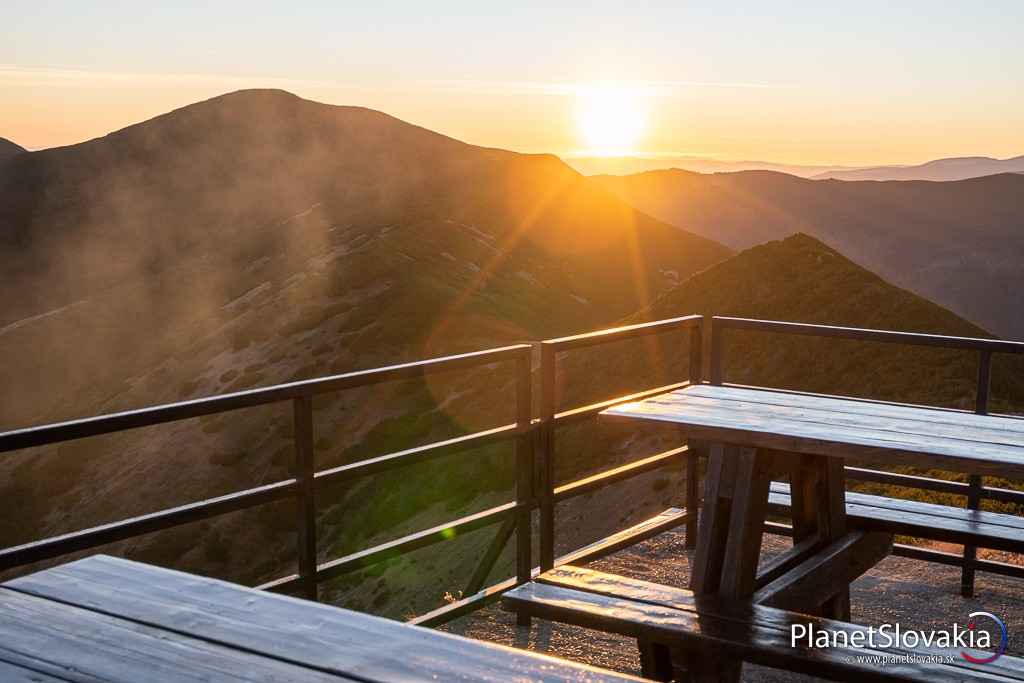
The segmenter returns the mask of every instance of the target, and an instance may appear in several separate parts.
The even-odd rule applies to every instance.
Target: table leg
[[[820,547],[824,547],[841,538],[847,533],[845,509],[845,478],[843,461],[837,458],[793,454],[791,474],[791,492],[794,545],[813,535],[818,535]],[[850,617],[850,607],[849,590],[847,589],[817,608],[807,611],[814,614],[848,621]]]
[[[750,597],[754,590],[767,504],[773,459],[770,454],[754,449],[715,444],[711,446],[705,477],[705,493],[700,520],[700,529],[691,576],[691,589],[698,595],[718,594],[730,598]],[[739,681],[742,662],[736,660],[717,665],[714,680]],[[700,663],[690,657],[691,679],[707,680],[711,673],[705,663]]]
[[[752,595],[756,587],[756,577],[766,514],[773,460],[769,454],[748,448],[742,448],[736,455],[736,477],[729,523],[729,531],[721,580],[718,592],[721,596],[733,599],[746,598]]]
[[[719,584],[728,535],[730,510],[736,463],[731,453],[727,454],[723,443],[710,444],[704,481],[705,489],[699,521],[699,529],[691,574],[691,589],[697,594],[712,594],[717,592]]]
[[[845,479],[844,460],[837,458],[820,458],[822,462],[823,502],[820,519],[823,537],[829,542],[837,540],[848,533],[845,510]],[[822,616],[849,622],[851,609],[849,587],[822,605]]]

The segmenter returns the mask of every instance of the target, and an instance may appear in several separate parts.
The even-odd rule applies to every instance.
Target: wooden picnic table
[[[308,682],[481,681],[638,681],[636,678],[317,603],[264,592],[216,580],[100,555],[31,574],[0,585],[0,681],[157,683],[187,681]]]
[[[662,421],[679,425],[683,434],[708,446],[708,464],[690,587],[694,594],[741,600],[849,621],[849,583],[889,554],[892,535],[881,531],[848,531],[846,516],[844,463],[847,459],[891,466],[902,465],[1017,478],[1024,478],[1024,421],[909,405],[753,388],[701,384],[604,410],[603,416]],[[762,535],[769,509],[769,488],[775,475],[790,476],[794,547],[758,571]]]

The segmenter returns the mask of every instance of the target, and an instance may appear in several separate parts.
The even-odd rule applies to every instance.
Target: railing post
[[[710,357],[709,361],[710,371],[710,383],[714,385],[720,385],[723,381],[723,368],[725,348],[724,329],[722,325],[716,321],[713,316],[706,316],[704,320],[709,321],[710,337],[709,345],[710,347]]]
[[[988,410],[991,374],[991,351],[982,349],[979,353],[978,377],[977,384],[975,413],[980,414],[987,414]],[[962,595],[966,597],[972,597],[974,593],[975,573],[975,565],[977,550],[974,545],[964,545],[961,590]],[[971,475],[968,480],[967,508],[971,510],[979,510],[983,483],[981,475]]]
[[[554,449],[555,445],[554,418],[556,407],[556,346],[541,342],[541,363],[540,368],[541,378],[540,419],[538,444],[540,453],[540,459],[538,473],[539,525],[540,537],[539,542],[540,568],[542,572],[553,568],[554,560]]]
[[[690,328],[689,343],[689,381],[694,384],[700,383],[703,379],[703,344],[704,324],[707,319],[706,316],[701,322]]]
[[[295,477],[298,483],[297,520],[298,573],[302,584],[303,593],[308,599],[317,600],[318,596],[316,575],[317,571],[316,505],[315,499],[312,396],[304,396],[293,400],[295,461]]]
[[[686,459],[686,478],[685,501],[688,517],[685,527],[685,548],[695,548],[697,538],[697,511],[700,505],[699,496],[699,479],[698,442],[691,439],[687,441],[690,449]],[[698,384],[703,381],[704,363],[704,345],[703,340],[706,326],[709,322],[710,318],[706,315],[701,321],[690,329],[689,348],[689,380],[691,384]]]
[[[532,527],[534,463],[532,421],[532,349],[526,349],[516,357],[516,425],[521,432],[515,440],[515,453],[517,480],[516,485],[516,499],[519,506],[516,515],[516,584],[528,583],[532,577]],[[529,626],[531,622],[530,616],[523,611],[517,615],[517,623],[521,626]]]

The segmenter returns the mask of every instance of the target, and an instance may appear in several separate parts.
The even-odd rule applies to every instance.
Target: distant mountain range
[[[1024,173],[1024,155],[1012,158],[998,159],[987,157],[967,157],[939,159],[915,166],[886,166],[867,168],[825,171],[814,176],[815,179],[858,180],[872,180],[877,181],[904,180],[954,181],[1002,173]]]
[[[749,170],[769,170],[786,173],[800,177],[811,177],[835,171],[856,170],[856,167],[833,165],[801,165],[772,162],[739,160],[735,161],[681,155],[652,157],[618,156],[565,157],[565,162],[584,175],[626,175],[655,170],[661,170],[674,168],[702,173],[733,172]]]
[[[753,170],[775,171],[805,178],[849,180],[916,180],[951,181],[1002,173],[1024,173],[1024,156],[1002,160],[985,157],[970,157],[939,159],[919,165],[863,167],[816,165],[800,165],[761,161],[729,161],[691,156],[625,157],[566,157],[566,162],[584,175],[627,175],[656,170],[678,169],[702,173],[726,173]]]
[[[622,177],[604,176],[593,179],[651,215],[740,249],[802,231],[826,241],[847,256],[890,281],[934,301],[1002,336],[1024,340],[1024,318],[1019,305],[1024,283],[1024,174],[1002,174],[952,182],[859,182],[815,181],[764,171],[709,175],[670,169]]]

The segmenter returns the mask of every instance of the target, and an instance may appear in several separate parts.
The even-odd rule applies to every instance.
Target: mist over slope
[[[642,210],[674,224],[740,249],[802,231],[824,240],[850,258],[897,285],[911,290],[1002,336],[1024,339],[1024,319],[1019,310],[1019,294],[1024,284],[1024,175],[1004,174],[947,183],[813,181],[768,171],[705,175],[680,171],[658,171],[623,177],[602,176],[594,179]]]
[[[998,159],[980,156],[937,159],[923,164],[910,166],[887,166],[857,169],[841,169],[825,171],[813,177],[816,179],[859,180],[913,180],[952,181],[1003,173],[1024,173],[1024,155],[1006,159]]]
[[[518,154],[468,145],[370,110],[316,104],[279,91],[244,91],[199,103],[81,145],[20,155],[0,170],[0,266],[15,277],[0,309],[0,429],[224,393],[601,327],[648,304],[687,276],[730,255],[729,249],[644,215],[551,156]],[[0,521],[0,545],[8,546],[286,479],[293,460],[291,406],[286,403],[14,453],[0,461],[0,498],[18,502]],[[513,420],[512,369],[506,365],[318,396],[314,402],[316,466],[321,469],[500,424]],[[490,445],[459,458],[425,463],[325,491],[319,505],[322,558],[333,558],[452,518],[508,495],[512,480],[508,444]],[[285,502],[118,544],[106,551],[252,584],[292,572],[295,514]],[[379,592],[404,585],[422,606],[435,607],[442,595],[424,595],[417,579],[461,568],[441,562],[378,585]],[[327,595],[347,595],[346,586],[360,588],[365,575],[324,587]],[[383,601],[375,590],[353,590],[354,600]]]
[[[0,266],[11,280],[0,314],[0,351],[11,361],[0,371],[7,390],[0,400],[0,424],[11,426],[190,396],[136,393],[129,403],[119,398],[135,376],[200,344],[219,350],[286,329],[297,315],[308,324],[343,308],[350,320],[339,325],[362,340],[349,369],[601,324],[633,311],[689,274],[729,255],[720,244],[679,231],[639,212],[549,155],[526,155],[472,146],[369,109],[320,105],[281,91],[241,91],[189,106],[83,144],[19,155],[0,168]],[[294,371],[285,366],[261,379],[280,382]],[[174,380],[184,385],[193,378],[176,372]]]

